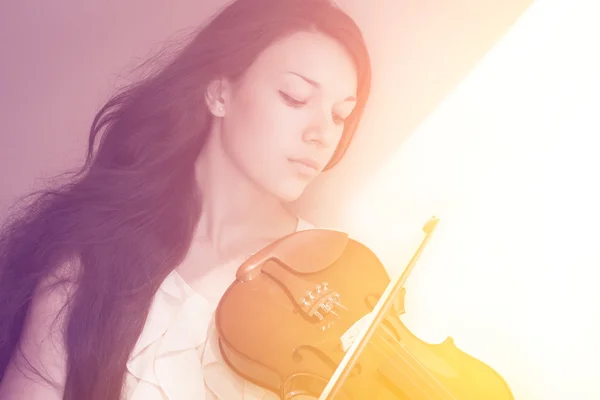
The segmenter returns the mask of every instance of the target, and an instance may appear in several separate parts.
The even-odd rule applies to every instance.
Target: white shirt
[[[211,301],[200,293],[195,292],[185,281],[177,271],[173,270],[162,283],[154,298],[146,323],[127,364],[125,400],[278,400],[278,396],[240,377],[227,366],[221,356],[218,345],[217,332],[214,326],[214,314],[219,301]],[[314,228],[309,224],[299,218],[297,231]],[[228,281],[233,282],[236,276],[232,276]]]

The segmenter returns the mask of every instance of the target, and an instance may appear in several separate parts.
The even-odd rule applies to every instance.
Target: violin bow
[[[400,291],[430,238],[439,221],[438,217],[432,217],[423,225],[423,230],[426,235],[402,274],[394,280],[390,282],[371,313],[370,322],[367,326],[362,328],[340,363],[320,396],[317,400],[333,400],[335,395],[338,393],[351,370],[384,317],[393,305],[393,301]]]

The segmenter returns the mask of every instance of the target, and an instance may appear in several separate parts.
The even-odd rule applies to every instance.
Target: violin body
[[[216,323],[221,353],[230,367],[244,378],[279,395],[283,399],[290,399],[298,395],[318,397],[344,356],[348,346],[347,339],[357,328],[356,322],[371,312],[390,281],[385,268],[370,249],[341,232],[317,229],[294,233],[276,242],[268,257],[242,266],[238,271],[238,279],[231,285],[222,298],[216,312]],[[420,340],[401,322],[399,315],[403,313],[403,296],[399,296],[392,311],[386,317],[352,369],[336,398],[352,400],[365,399],[487,399],[513,399],[510,389],[500,375],[490,367],[458,349],[449,338],[441,344],[430,344]]]

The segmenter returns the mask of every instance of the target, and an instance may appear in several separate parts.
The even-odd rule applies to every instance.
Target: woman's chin
[[[308,182],[301,181],[295,180],[291,180],[286,184],[280,185],[274,192],[275,196],[279,198],[283,202],[288,203],[293,202],[300,198],[305,191],[308,185]]]

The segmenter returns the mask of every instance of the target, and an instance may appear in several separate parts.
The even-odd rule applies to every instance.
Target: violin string
[[[428,374],[431,379],[444,389],[445,392],[450,396],[450,400],[456,400],[433,375],[407,350],[405,346],[396,339],[393,334],[390,333],[388,328],[383,325],[381,325],[375,330],[374,335],[378,337],[383,342],[393,350],[394,354],[397,354],[411,369],[421,380],[426,381],[426,378],[411,364],[410,360],[405,359],[403,355],[398,353],[396,349],[391,345],[381,333],[380,330],[383,329],[389,338],[400,346],[412,359],[416,363]],[[375,343],[372,338],[366,342],[366,346],[370,345],[382,355],[385,360],[390,362],[398,371],[402,372],[402,367],[396,361],[377,345]],[[437,400],[424,392],[425,389],[420,385],[408,374],[404,373],[405,377],[413,384],[413,386],[419,389],[422,395],[426,396],[428,400]],[[431,389],[433,389],[438,399],[444,400],[448,399],[434,387]]]
[[[394,354],[398,355],[411,369],[421,380],[427,382],[427,377],[424,377],[420,370],[425,372],[431,380],[435,382],[449,397],[444,396],[436,387],[429,385],[433,390],[437,396],[443,400],[447,399],[456,400],[455,398],[444,386],[419,360],[414,357],[402,343],[393,335],[385,325],[381,324],[376,328],[374,335],[378,336],[381,340],[383,342],[393,350]],[[402,371],[401,366],[390,356],[386,355],[386,353],[375,345],[371,338],[366,344],[370,344],[380,352],[386,360],[390,362],[398,371]],[[381,330],[383,330],[391,340],[403,349],[405,353],[409,355],[410,359],[406,359],[404,355],[400,353],[381,334]],[[423,392],[424,389],[405,374],[413,384]],[[417,369],[411,362],[416,363],[420,368]],[[421,393],[430,399],[432,398],[425,393]]]
[[[367,345],[370,345],[382,354],[385,359],[391,362],[394,367],[401,371],[400,365],[399,365],[390,357],[377,345],[371,340],[367,342]],[[432,400],[427,393],[424,393],[420,386],[410,375],[405,374],[406,378],[413,384],[413,386],[418,388],[421,390],[421,394],[425,395],[430,400]],[[377,332],[375,333],[381,340],[385,342],[385,338]]]
[[[388,356],[387,359],[395,366],[398,371],[402,371],[406,369],[396,360],[394,356],[397,356],[403,361],[405,365],[408,365],[412,372],[422,381],[427,382],[426,378],[415,366],[411,364],[410,360],[407,360],[404,355],[395,348],[389,342],[383,335],[379,334],[379,336],[384,343],[386,345],[392,350],[393,356]],[[386,332],[388,337],[400,346],[406,352],[412,357],[404,345],[396,340],[396,338],[390,333]],[[441,399],[445,400],[446,398],[437,391],[435,387],[431,388],[431,384],[427,386],[434,391],[437,399]],[[422,394],[427,396],[428,399],[432,399],[431,393],[425,393],[426,390],[420,385],[415,385],[420,389]],[[419,363],[421,370],[425,370],[430,377],[430,378],[439,383],[434,376],[421,365]]]
[[[425,372],[434,382],[438,384],[442,389],[451,399],[455,400],[454,396],[450,393],[438,379],[426,368],[423,365],[419,360],[414,357],[398,339],[396,339],[395,335],[389,332],[389,328],[382,324],[375,330],[375,334],[379,335],[382,341],[387,345],[392,348],[392,350],[396,351],[390,343],[384,338],[379,333],[381,329],[389,336],[391,340],[401,347],[410,358],[419,366],[421,371],[425,371]],[[425,379],[418,371],[414,366],[410,365],[411,361],[406,359],[402,354],[398,354],[406,364],[407,364],[419,375],[421,379]],[[400,370],[400,366],[388,357],[389,361],[393,363]],[[443,397],[436,388],[432,388],[437,392],[437,394]],[[398,322],[402,323],[400,322],[398,314]]]
[[[374,334],[378,336],[381,340],[383,342],[392,349],[394,355],[398,355],[412,370],[423,381],[427,382],[426,378],[422,374],[414,365],[411,365],[411,361],[406,359],[403,354],[398,352],[381,333],[382,329],[386,333],[387,337],[403,349],[406,354],[419,366],[421,371],[425,371],[429,378],[435,382],[450,398],[450,400],[456,400],[454,397],[444,386],[419,360],[415,358],[401,342],[397,339],[393,333],[390,333],[390,329],[381,323],[379,327],[375,330]],[[398,371],[403,371],[402,367],[391,356],[387,356],[384,352],[380,350],[386,360],[396,367]],[[432,399],[428,394],[424,393],[422,387],[409,378],[413,384],[421,390],[421,394],[427,396],[428,399]],[[436,388],[429,385],[434,390],[436,395],[443,400],[448,398],[439,392]]]
[[[390,362],[398,371],[403,371],[402,366],[390,356],[388,356],[382,349],[378,349],[382,354],[386,360]],[[413,385],[421,391],[421,395],[425,395],[428,399],[433,400],[433,398],[427,393],[426,393],[424,388],[420,385],[409,375],[405,374],[406,377],[410,380]],[[375,330],[375,335],[379,338],[394,351],[394,355],[398,352],[396,350],[387,340],[387,338],[382,335],[379,330]],[[425,379],[410,363],[405,360],[401,354],[399,355],[405,362],[416,374],[421,380]],[[396,341],[396,340],[391,333],[387,332],[386,333],[391,339]],[[433,388],[437,396],[443,396],[440,398],[444,399],[443,395],[442,395]],[[435,376],[431,378],[435,380]],[[403,344],[399,343],[401,346]]]
[[[384,325],[380,325],[373,334],[378,337],[383,342],[392,349],[393,353],[399,357],[421,380],[429,383],[427,377],[438,385],[428,385],[435,393],[438,399],[445,400],[457,400],[433,374],[407,349],[405,345],[398,340]],[[366,344],[377,350],[383,356],[385,360],[390,362],[398,371],[402,372],[403,368],[392,356],[388,356],[371,338]],[[405,373],[405,375],[412,384],[421,391],[421,394],[425,396],[430,400],[436,400],[423,391],[426,390],[420,385],[416,383],[412,377]],[[382,328],[389,339],[402,348],[403,352],[399,352],[380,332]],[[440,388],[445,393],[440,393]],[[423,376],[423,370],[427,376]],[[420,368],[415,367],[415,363]]]
[[[394,335],[388,333],[390,340],[399,346],[404,350],[403,354],[396,351],[397,349],[388,341],[377,330],[376,333],[386,345],[390,347],[394,352],[397,355],[408,365],[413,369],[420,378],[424,380],[428,377],[437,384],[437,387],[431,386],[438,396],[441,396],[442,399],[446,399],[457,400],[444,386],[418,359],[414,357],[406,347],[406,346],[394,337]],[[414,363],[419,366],[421,371],[424,371],[427,376],[425,378],[420,371],[410,363]],[[387,358],[401,371],[401,366],[395,362],[391,357]],[[446,393],[440,393],[439,388],[440,388]],[[407,359],[405,355],[408,355],[409,359]]]

